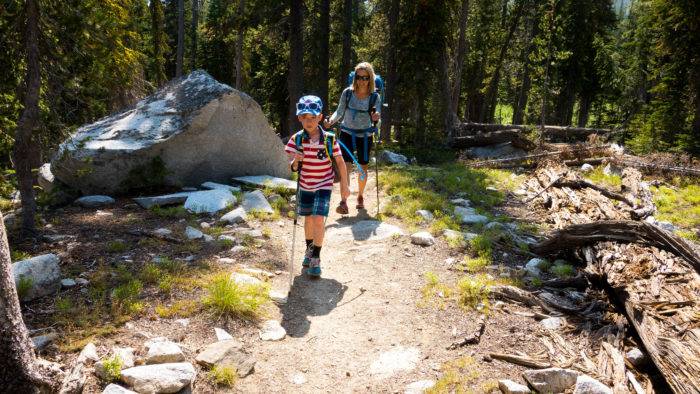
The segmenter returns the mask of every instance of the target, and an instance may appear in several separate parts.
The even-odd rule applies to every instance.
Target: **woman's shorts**
[[[331,195],[331,190],[318,190],[314,192],[302,190],[300,190],[300,198],[298,214],[301,216],[310,216],[315,215],[328,217],[329,207]]]
[[[373,136],[370,135],[365,137],[356,136],[355,141],[356,146],[355,147],[357,161],[362,165],[368,164],[371,151],[373,144]],[[343,131],[340,136],[340,140],[349,150],[353,150],[352,139],[352,134]],[[349,154],[345,149],[341,148],[343,158],[346,163],[351,163],[353,161]],[[365,138],[367,138],[367,150],[365,153]]]

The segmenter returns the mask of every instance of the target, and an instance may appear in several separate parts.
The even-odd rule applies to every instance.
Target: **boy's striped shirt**
[[[300,177],[300,188],[307,191],[328,190],[332,190],[334,177],[331,162],[326,156],[326,147],[322,144],[320,140],[312,141],[307,138],[302,138],[303,157],[303,162]],[[303,137],[309,136],[302,130],[291,136],[285,148],[286,152],[291,155],[297,153],[296,136],[300,133],[304,133]],[[341,156],[340,148],[337,141],[334,140],[332,156],[334,157]]]

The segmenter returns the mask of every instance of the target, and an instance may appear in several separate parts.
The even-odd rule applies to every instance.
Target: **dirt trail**
[[[239,383],[237,389],[247,392],[391,392],[402,389],[408,384],[417,380],[434,378],[436,366],[433,352],[442,353],[434,344],[444,342],[446,333],[439,329],[417,306],[423,274],[428,267],[422,267],[431,249],[423,249],[421,258],[408,258],[410,241],[389,237],[382,240],[361,240],[366,235],[347,231],[355,224],[363,220],[373,220],[376,212],[376,191],[372,174],[365,195],[366,211],[355,210],[356,193],[349,199],[350,215],[343,217],[333,212],[339,200],[338,190],[334,191],[322,255],[323,277],[317,280],[300,273],[300,262],[303,250],[303,226],[298,226],[295,256],[295,277],[288,303],[280,307],[279,317],[288,335],[282,342],[258,342],[251,350],[258,359],[255,373]],[[415,361],[416,366],[409,371],[401,371],[380,373],[377,363],[381,354],[388,351],[403,352],[398,358],[406,367]]]

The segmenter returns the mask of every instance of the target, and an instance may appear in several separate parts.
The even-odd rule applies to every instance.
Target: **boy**
[[[341,199],[345,200],[350,195],[348,184],[346,167],[337,141],[333,140],[332,151],[329,152],[326,139],[335,137],[331,134],[326,132],[318,125],[322,119],[322,100],[315,96],[305,96],[298,100],[296,113],[303,129],[291,136],[285,148],[291,162],[291,169],[295,172],[300,169],[299,178],[300,195],[297,204],[298,214],[305,217],[304,227],[307,249],[302,265],[307,268],[307,273],[313,277],[320,277],[321,273],[320,260],[320,254],[325,232],[325,219],[328,215],[331,193],[333,186],[334,175],[331,160],[335,160],[340,176]],[[301,147],[297,146],[297,141],[301,141]]]

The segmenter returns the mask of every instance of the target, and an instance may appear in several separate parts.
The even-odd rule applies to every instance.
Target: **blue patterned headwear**
[[[296,116],[301,115],[307,113],[316,116],[320,114],[322,110],[323,106],[322,101],[319,97],[311,95],[307,95],[300,98],[296,106]]]

